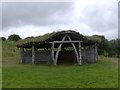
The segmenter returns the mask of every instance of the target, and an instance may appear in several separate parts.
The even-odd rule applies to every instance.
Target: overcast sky
[[[81,34],[86,35],[92,35],[96,34],[103,35],[108,39],[114,39],[118,37],[118,0],[72,0],[74,1],[71,0],[71,2],[2,2],[2,29],[0,32],[0,36],[4,36],[7,37],[12,34],[16,34],[20,35],[20,37],[24,38],[30,36],[36,36],[55,31],[66,30],[72,30],[79,31]],[[1,3],[0,6],[1,8]]]

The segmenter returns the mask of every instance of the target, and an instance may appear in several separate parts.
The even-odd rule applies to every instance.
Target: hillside
[[[8,65],[12,65],[18,63],[20,58],[19,50],[16,46],[16,42],[12,41],[4,41],[2,44],[2,59],[3,65],[7,65],[10,64]],[[8,63],[8,64],[7,64],[7,63]]]

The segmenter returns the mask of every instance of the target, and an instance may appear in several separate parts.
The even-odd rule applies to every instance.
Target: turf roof
[[[28,37],[24,39],[19,40],[17,43],[17,45],[22,45],[28,43],[37,42],[41,42],[48,39],[49,38],[57,32],[51,32],[53,33],[48,33],[41,36],[33,37]]]
[[[36,43],[45,42],[45,41],[49,42],[52,37],[52,39],[53,41],[55,36],[60,36],[57,38],[61,38],[59,37],[63,35],[61,34],[69,34],[67,33],[72,34],[71,37],[75,37],[77,34],[77,38],[81,39],[80,38],[82,39],[80,40],[86,41],[86,40],[90,42],[95,41],[93,42],[98,41],[100,41],[98,37],[88,36],[84,36],[78,32],[71,30],[67,30],[69,31],[61,31],[49,33],[45,34],[41,36],[33,37],[28,37],[24,39],[19,40],[17,43],[17,45],[18,47],[25,46]]]

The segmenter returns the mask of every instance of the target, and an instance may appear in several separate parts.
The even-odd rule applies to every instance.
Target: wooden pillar
[[[33,44],[32,46],[32,62],[34,65],[35,57],[35,49]]]
[[[76,48],[74,43],[71,43],[74,49],[76,56],[77,59],[77,63],[80,64],[79,61],[79,56]],[[67,36],[70,42],[71,41],[72,41],[70,37],[68,36]]]
[[[82,63],[82,59],[81,48],[81,42],[79,42],[79,62],[80,66]]]
[[[95,42],[95,58],[96,62],[98,59],[98,55],[97,48],[97,44]]]
[[[57,59],[58,59],[59,52],[61,49],[62,43],[61,43],[58,48],[55,56],[54,65],[58,64],[57,63]]]
[[[63,43],[61,43],[58,48],[56,53],[55,58],[53,64],[56,65],[57,64],[57,60],[58,58],[59,52],[61,49],[61,47]],[[66,36],[67,35],[65,35],[62,40],[63,42],[65,40]]]
[[[20,63],[23,63],[23,59],[24,57],[23,52],[24,54],[24,48],[22,47],[20,47],[20,52],[21,58],[20,59]]]
[[[78,64],[79,64],[79,56],[76,48],[74,44],[75,43],[71,43],[74,49],[76,56]]]
[[[52,61],[54,64],[54,47],[55,43],[53,41],[52,44],[52,48],[51,46],[52,50]]]

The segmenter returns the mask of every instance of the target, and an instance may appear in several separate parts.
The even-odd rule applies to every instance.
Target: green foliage
[[[108,57],[108,52],[104,50],[103,55],[103,56]]]
[[[99,55],[103,55],[105,51],[106,53],[108,46],[108,41],[104,36],[100,36],[98,37],[102,40],[101,41],[98,45],[98,53]]]
[[[120,57],[120,39],[116,39],[118,40],[118,54]]]
[[[28,37],[22,40],[19,40],[17,43],[17,45],[21,45],[26,43],[35,42],[43,41],[47,39],[56,33],[54,32],[52,33],[48,33],[44,35],[35,37]]]
[[[20,54],[19,50],[16,46],[16,42],[15,41],[11,41],[7,40],[3,42],[2,45],[2,58],[3,62],[2,63],[3,65],[7,63],[12,63],[10,64],[18,63],[20,59]]]
[[[91,40],[95,42],[101,43],[101,38],[99,37],[102,37],[98,35],[94,35],[92,36],[87,36],[85,37],[89,40]]]
[[[98,48],[98,54],[100,55],[112,57],[112,56],[117,57],[119,57],[120,55],[120,39],[112,40],[108,41],[104,36],[98,35],[95,35],[91,36],[86,36],[88,39],[93,41],[98,42],[98,46],[97,44]]]
[[[107,56],[108,44],[108,40],[102,35],[95,35],[91,36],[87,36],[88,39],[94,41],[98,43],[97,47],[98,45],[98,54],[101,55]]]
[[[120,52],[120,48],[119,39],[115,39],[117,40],[110,40],[108,46],[108,50],[109,56],[118,56],[118,55]]]
[[[8,40],[15,41],[17,41],[21,39],[19,35],[13,34],[14,35],[10,35],[8,38]]]
[[[0,38],[2,41],[6,41],[6,38],[4,37],[0,37]]]

